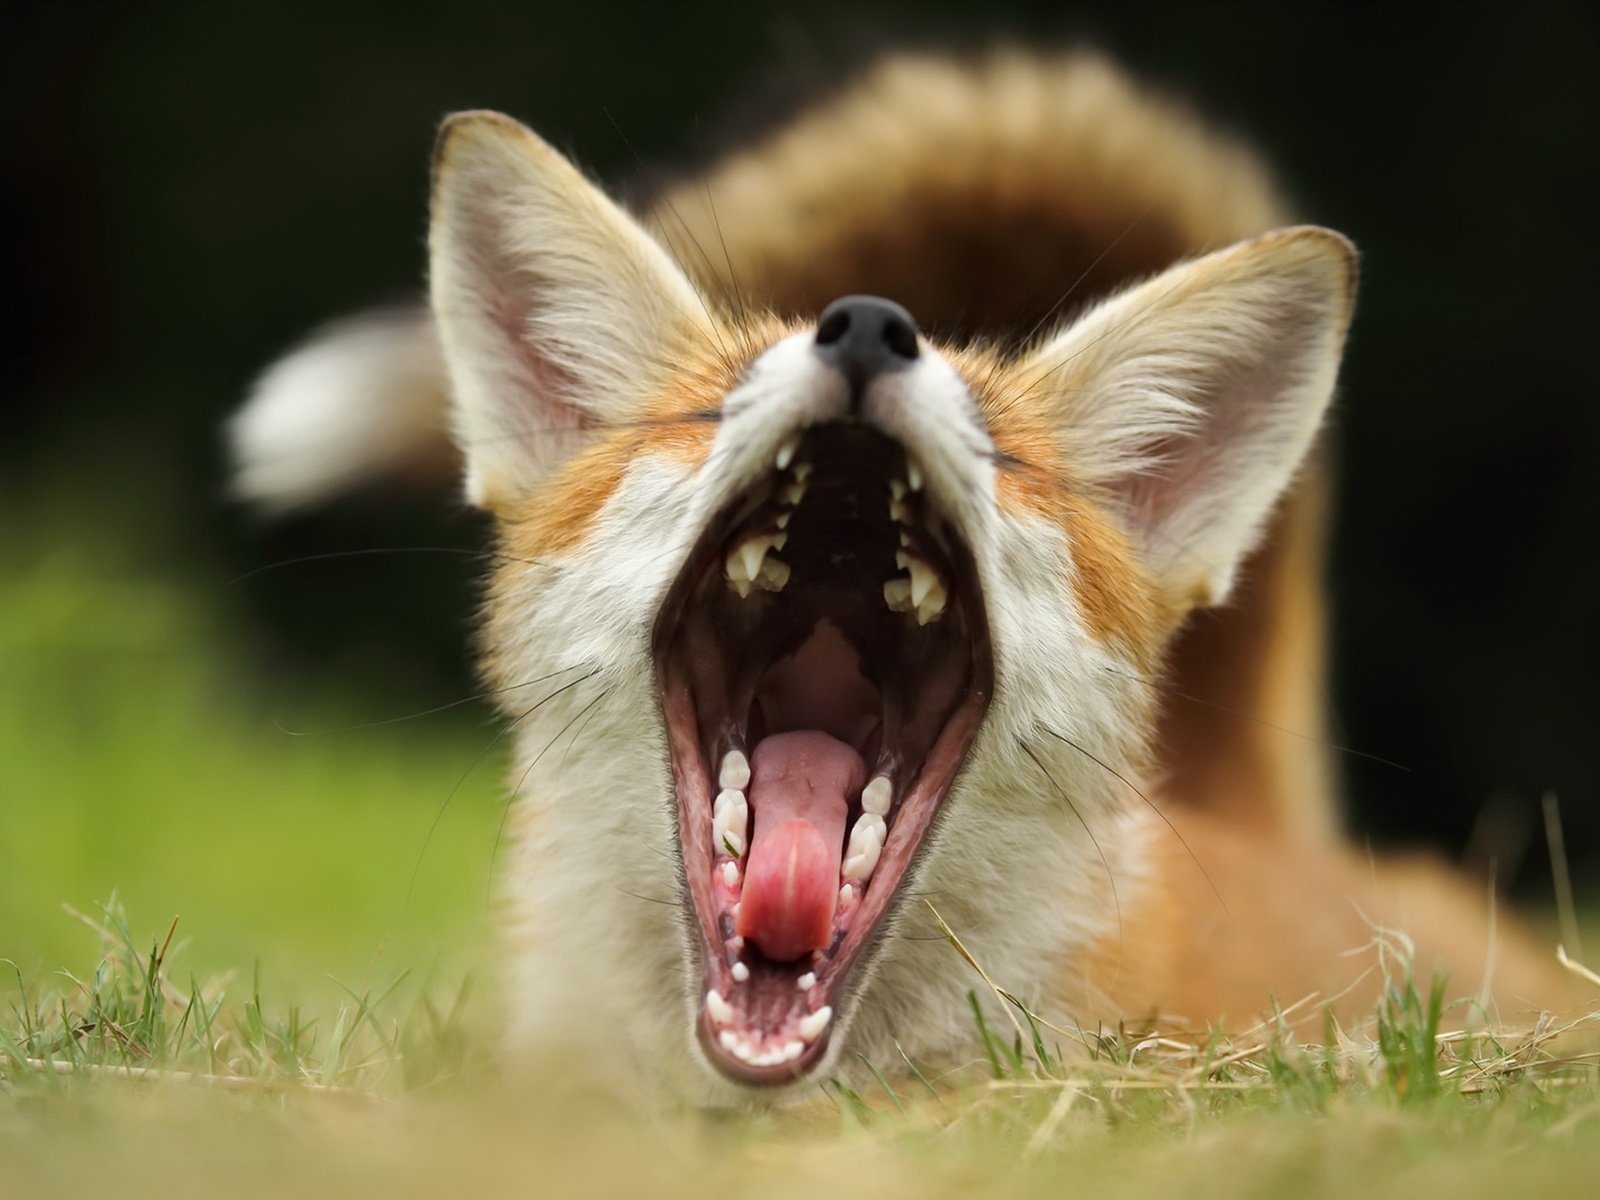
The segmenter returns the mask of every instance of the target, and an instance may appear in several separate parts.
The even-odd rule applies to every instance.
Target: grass
[[[430,841],[435,814],[491,735],[482,721],[445,719],[314,737],[288,737],[278,724],[335,730],[384,716],[349,698],[268,688],[198,581],[102,545],[65,539],[50,548],[0,540],[0,847],[0,1195],[320,1195],[743,1194],[1087,1195],[1572,1197],[1591,1193],[1600,1174],[1600,1081],[1594,1059],[1570,1055],[1549,1029],[1488,1030],[1395,960],[1391,985],[1368,1024],[1299,1044],[1271,1022],[1246,1039],[1179,1039],[1057,1029],[1013,1003],[997,1028],[975,1003],[972,1062],[936,1078],[925,1064],[873,1063],[863,1090],[829,1082],[795,1111],[733,1115],[634,1107],[541,1080],[532,1090],[502,1071],[492,974],[481,971],[491,852],[499,819],[497,761],[470,774]],[[951,965],[983,989],[992,985],[952,945]]]

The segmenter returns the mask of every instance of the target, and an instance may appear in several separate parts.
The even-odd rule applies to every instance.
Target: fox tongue
[[[858,794],[865,783],[865,766],[859,754],[848,745],[820,731],[803,730],[768,736],[754,747],[748,796],[754,828],[739,905],[736,933],[754,943],[771,960],[787,962],[829,945],[838,890],[845,826],[850,798]]]

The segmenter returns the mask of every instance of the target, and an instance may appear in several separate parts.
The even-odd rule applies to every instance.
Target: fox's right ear
[[[453,393],[453,430],[466,464],[466,498],[483,508],[496,509],[527,490],[578,448],[591,430],[635,417],[641,404],[666,381],[671,365],[714,334],[706,304],[662,247],[553,148],[515,120],[494,112],[467,112],[448,117],[439,134],[434,160],[430,234],[431,296]]]

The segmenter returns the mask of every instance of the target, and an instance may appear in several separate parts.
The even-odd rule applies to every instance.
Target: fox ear
[[[494,112],[465,112],[446,119],[434,155],[430,242],[431,298],[453,390],[453,431],[466,463],[466,491],[469,501],[491,510],[523,492],[574,452],[592,429],[633,417],[686,347],[712,336],[706,306],[682,272],[652,237],[542,139],[512,119]]]
[[[1180,265],[1102,304],[1035,352],[1019,368],[1019,386],[1036,393],[1051,407],[1075,481],[1105,495],[1121,512],[1158,586],[1177,606],[1207,605],[1225,600],[1237,568],[1306,455],[1329,401],[1351,312],[1356,271],[1355,250],[1343,236],[1323,228],[1284,229]]]

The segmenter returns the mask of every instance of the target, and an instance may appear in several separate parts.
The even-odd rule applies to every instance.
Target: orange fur
[[[1121,914],[1120,928],[1073,961],[1063,974],[1062,994],[1069,1011],[1139,1021],[1158,1016],[1165,1025],[1195,1030],[1219,1024],[1237,1033],[1253,1026],[1269,1013],[1269,1004],[1298,1005],[1294,1023],[1319,1026],[1325,1006],[1344,1018],[1365,1019],[1386,983],[1377,940],[1401,935],[1414,946],[1418,982],[1438,968],[1450,974],[1450,995],[1480,997],[1506,1022],[1525,1022],[1541,1009],[1578,1007],[1586,997],[1511,917],[1491,912],[1492,897],[1426,856],[1384,860],[1300,845],[1268,832],[1245,829],[1227,818],[1185,811],[1173,815],[1179,836],[1164,838],[1150,848],[1150,883]]]
[[[899,300],[943,340],[985,404],[998,445],[1023,465],[1001,474],[1001,503],[1058,520],[1082,548],[1078,600],[1095,633],[1127,644],[1150,668],[1188,608],[1142,597],[1124,544],[1072,482],[1067,457],[1046,414],[997,388],[1017,351],[1078,308],[1189,256],[1290,222],[1267,171],[1249,151],[1204,127],[1183,105],[1139,90],[1105,61],[1082,54],[1043,59],[1022,52],[1002,52],[968,65],[918,56],[894,57],[800,120],[663,195],[647,219],[686,270],[732,309],[764,306],[785,314],[814,314],[837,296],[862,291]],[[1333,770],[1321,748],[1327,730],[1321,648],[1325,639],[1321,520],[1326,482],[1315,471],[1285,502],[1230,605],[1187,622],[1172,648],[1158,757],[1176,802],[1312,841],[1330,842],[1338,826]]]

